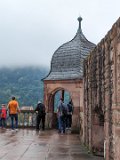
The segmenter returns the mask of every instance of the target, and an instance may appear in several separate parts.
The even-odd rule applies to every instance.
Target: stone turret
[[[51,65],[51,69],[49,73],[45,79],[43,80],[65,80],[78,79],[82,79],[83,77],[83,60],[87,57],[90,52],[95,46],[96,45],[87,40],[82,32],[81,25],[82,18],[80,17],[78,17],[79,25],[78,30],[74,38],[70,41],[60,46],[54,53],[52,57]]]

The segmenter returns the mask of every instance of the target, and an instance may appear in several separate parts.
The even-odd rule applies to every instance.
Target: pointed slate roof
[[[51,64],[51,69],[49,73],[43,80],[65,80],[78,79],[82,79],[83,77],[83,60],[87,57],[90,52],[95,46],[96,45],[92,43],[86,39],[82,32],[81,25],[82,18],[80,16],[78,19],[79,23],[79,27],[77,32],[74,38],[70,41],[60,46],[54,53],[52,57]]]

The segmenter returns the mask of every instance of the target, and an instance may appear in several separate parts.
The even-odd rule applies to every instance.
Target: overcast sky
[[[72,39],[75,35],[77,31],[78,27],[78,23],[77,19],[80,15],[83,19],[82,24],[82,30],[87,39],[92,42],[96,44],[104,37],[111,28],[114,23],[116,22],[120,15],[120,0],[0,0],[0,66],[5,66],[9,67],[14,66],[20,66],[29,65],[40,66],[38,65],[50,66],[50,62],[53,54],[58,47],[64,43]]]

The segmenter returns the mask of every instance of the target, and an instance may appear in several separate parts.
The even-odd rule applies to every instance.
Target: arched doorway
[[[83,81],[81,80],[55,80],[57,81],[44,80],[44,103],[46,107],[47,114],[46,115],[46,128],[51,128],[51,129],[55,127],[55,124],[52,122],[56,122],[56,117],[53,111],[54,111],[54,106],[53,108],[55,101],[55,96],[58,91],[65,91],[69,92],[71,98],[73,103],[74,111],[72,118],[72,132],[80,133],[81,140],[83,141],[83,126],[84,122],[83,115]]]
[[[72,100],[71,96],[69,91],[63,89],[63,88],[59,88],[57,89],[51,93],[50,94],[49,98],[48,102],[49,100],[48,107],[48,113],[51,113],[52,114],[51,125],[52,128],[56,128],[56,129],[58,128],[57,117],[57,109],[60,98],[63,98],[64,100],[64,104],[66,105],[68,104],[70,100]]]

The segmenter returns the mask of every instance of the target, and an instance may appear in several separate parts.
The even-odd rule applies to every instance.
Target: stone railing
[[[35,127],[36,121],[36,114],[34,110],[21,110],[21,111],[18,115],[18,126],[21,127],[25,128],[26,127]],[[9,127],[11,123],[11,120],[9,116],[7,119],[7,126]]]

